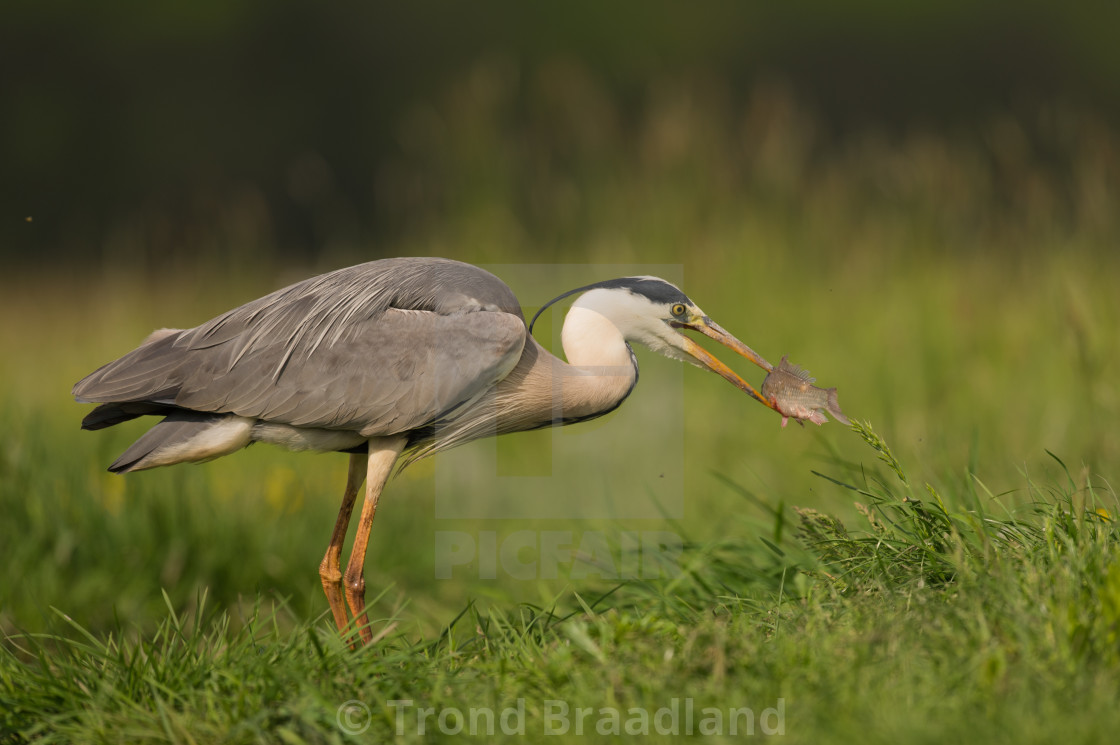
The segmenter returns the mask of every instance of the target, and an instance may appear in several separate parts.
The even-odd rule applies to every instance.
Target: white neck
[[[562,333],[562,342],[568,362],[553,356],[530,336],[517,366],[496,387],[493,404],[497,422],[488,418],[467,421],[453,437],[448,437],[433,450],[442,449],[477,438],[539,427],[551,421],[576,421],[602,414],[618,406],[634,386],[637,378],[637,369],[622,333],[606,316],[589,307],[572,306],[566,317]]]
[[[568,362],[553,355],[529,335],[516,366],[490,391],[486,404],[464,409],[460,418],[422,453],[427,454],[482,437],[537,428],[555,423],[569,423],[601,415],[617,407],[631,391],[638,379],[637,365],[628,343],[638,343],[666,356],[699,364],[684,353],[680,337],[667,322],[667,307],[658,306],[646,295],[615,287],[599,287],[585,292],[574,302],[565,318],[561,341]]]
[[[569,364],[584,367],[599,368],[599,375],[612,372],[625,374],[625,370],[612,371],[604,368],[632,368],[631,354],[623,335],[612,321],[594,309],[577,306],[571,308],[566,317],[562,332],[562,344]]]
[[[557,362],[558,367],[553,367],[553,385],[559,382],[565,418],[578,418],[606,411],[618,405],[634,386],[637,376],[637,369],[623,335],[609,319],[594,310],[584,307],[573,306],[566,317],[562,332],[562,342],[568,364]]]

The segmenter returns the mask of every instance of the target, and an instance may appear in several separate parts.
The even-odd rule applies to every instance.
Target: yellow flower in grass
[[[105,510],[114,516],[120,515],[125,500],[126,480],[115,474],[105,472],[99,475],[101,504]]]
[[[299,482],[294,468],[280,467],[270,470],[265,485],[265,498],[275,514],[286,514],[299,512],[302,508],[304,496],[302,486]]]

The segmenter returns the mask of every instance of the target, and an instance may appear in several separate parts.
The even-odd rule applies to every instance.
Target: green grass
[[[763,505],[770,517],[756,520],[757,537],[689,545],[682,554],[683,574],[671,581],[567,589],[546,606],[523,604],[481,610],[469,605],[439,634],[417,634],[399,614],[372,622],[382,639],[374,650],[350,651],[322,619],[308,618],[289,604],[258,600],[235,611],[212,606],[202,592],[186,613],[168,599],[154,629],[121,622],[107,633],[95,634],[61,610],[52,610],[44,632],[8,635],[0,668],[1,727],[11,742],[184,741],[207,742],[344,741],[350,726],[372,742],[392,738],[402,711],[405,741],[432,739],[418,732],[417,707],[433,708],[426,732],[438,740],[472,711],[522,711],[506,723],[536,737],[567,722],[574,739],[576,707],[594,707],[585,734],[590,741],[614,739],[593,729],[611,726],[610,708],[620,711],[620,726],[647,710],[649,732],[657,733],[655,714],[675,699],[693,699],[697,734],[703,709],[752,708],[757,732],[780,730],[792,742],[863,740],[871,742],[964,740],[996,742],[1102,740],[1120,721],[1113,704],[1120,691],[1120,534],[1117,493],[1096,483],[1025,484],[1029,502],[1005,508],[979,484],[970,493],[942,494],[917,486],[884,442],[866,423],[853,428],[887,463],[825,476],[836,488],[858,493],[864,520],[847,526],[822,512]],[[479,718],[480,740],[489,725]]]

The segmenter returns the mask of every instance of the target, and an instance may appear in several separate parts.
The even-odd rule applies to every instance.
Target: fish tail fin
[[[845,425],[850,425],[850,421],[843,413],[839,405],[838,400],[837,390],[835,387],[827,389],[827,403],[826,407],[829,414],[838,422]]]

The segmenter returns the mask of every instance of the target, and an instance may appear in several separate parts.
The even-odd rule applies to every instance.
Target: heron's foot
[[[339,557],[328,552],[320,567],[320,577],[330,608],[333,617],[340,634],[344,633],[349,625],[349,620],[346,610],[346,603],[343,590],[342,575],[339,566]]]
[[[374,642],[366,611],[364,569],[369,537],[379,496],[392,471],[393,465],[407,443],[407,437],[396,435],[387,437],[373,438],[369,441],[368,454],[354,454],[351,458],[346,492],[327,553],[320,567],[320,575],[334,618],[342,636],[353,647],[357,641],[352,633],[355,626],[363,644],[368,645]],[[342,548],[354,501],[364,476],[366,484],[366,494],[358,527],[345,573],[340,574],[339,565]],[[348,624],[343,597],[349,606],[354,626]]]
[[[352,577],[348,569],[345,585],[346,599],[348,603],[363,644],[370,644],[373,638],[366,611],[365,596],[365,580],[361,571]],[[343,627],[339,626],[342,632]]]

